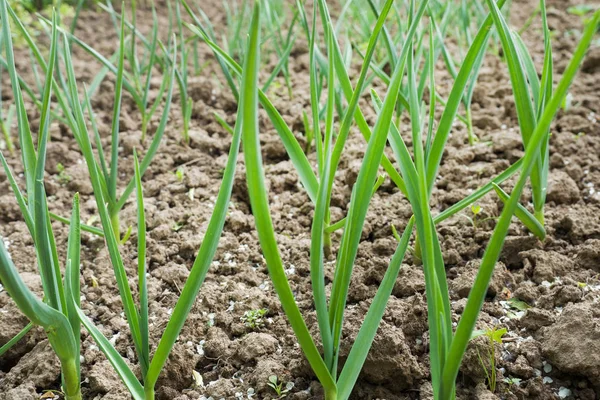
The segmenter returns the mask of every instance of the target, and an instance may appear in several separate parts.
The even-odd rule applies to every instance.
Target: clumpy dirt
[[[477,328],[505,327],[508,332],[496,347],[497,392],[489,392],[480,359],[490,368],[489,343],[482,337],[471,342],[458,377],[458,399],[594,399],[600,397],[600,193],[600,128],[596,119],[600,100],[600,48],[596,42],[571,90],[573,106],[557,115],[550,144],[551,168],[546,211],[548,237],[542,244],[514,221],[490,287]],[[244,181],[244,165],[240,159],[230,210],[215,260],[157,386],[159,399],[192,399],[277,398],[267,383],[270,374],[294,385],[288,399],[319,399],[323,394],[299,348],[270,283],[255,232]],[[234,124],[236,106],[207,48],[200,46],[200,58],[209,62],[201,77],[191,77],[189,91],[194,101],[189,147],[180,144],[181,121],[177,94],[160,153],[144,176],[145,202],[148,223],[150,326],[151,344],[157,344],[191,267],[209,220],[231,139],[213,117],[215,111]],[[487,56],[473,101],[475,131],[481,142],[469,148],[465,126],[455,123],[432,199],[434,208],[442,211],[515,162],[523,153],[506,66],[496,57]],[[423,271],[409,256],[405,261],[352,399],[432,399],[432,391],[428,369],[428,335]],[[299,306],[317,338],[309,274],[309,255],[312,206],[266,115],[261,113],[261,135],[272,214],[282,256]],[[410,204],[387,180],[371,203],[351,283],[345,322],[341,361],[345,360],[395,246],[390,226],[404,227],[411,214]],[[137,363],[108,256],[102,240],[84,232],[82,239],[82,308],[132,366]],[[488,221],[474,226],[462,215],[443,221],[438,228],[446,264],[455,322],[459,317],[502,204],[491,194],[479,202]],[[47,390],[60,388],[59,365],[40,329],[35,328],[0,360],[0,400],[36,399]],[[52,211],[68,216],[74,191],[81,192],[83,221],[95,215],[95,204],[80,151],[67,128],[54,122],[49,146],[46,185]],[[31,240],[5,176],[0,174],[0,232],[26,283],[37,293],[42,293]],[[91,337],[82,330],[82,389],[85,399],[126,400],[130,397]],[[269,96],[302,142],[302,110],[309,110],[306,44],[300,39],[290,58],[294,96],[290,99],[284,90],[273,90]],[[549,26],[554,32],[555,66],[562,72],[576,43],[581,20],[565,11],[580,0],[549,0]],[[344,216],[365,146],[358,132],[352,131],[332,200],[332,221]],[[121,120],[121,170],[125,179],[133,174],[132,151],[148,145],[141,143],[140,119],[132,99],[125,97]],[[101,12],[83,12],[76,34],[105,54],[112,54],[117,40],[109,17]],[[0,345],[13,336],[28,323],[5,292],[0,294]],[[93,100],[104,145],[108,147],[114,78],[109,76]],[[99,68],[82,50],[75,48],[76,69],[81,82],[89,82]],[[121,251],[135,293],[136,229]],[[523,35],[539,66],[543,52],[540,28],[537,20]],[[534,10],[537,2],[514,0],[511,21],[519,28]],[[241,320],[246,310],[267,309],[262,321],[251,329]],[[136,221],[136,205],[132,197],[122,212],[122,230]],[[66,256],[66,227],[54,222],[61,260]],[[26,51],[18,52],[18,69],[33,80]],[[220,8],[205,6],[217,27],[226,18]],[[17,156],[8,159],[16,175],[23,173]],[[450,89],[450,79],[438,81],[443,95]],[[137,21],[150,21],[150,11],[141,9]],[[40,119],[33,107],[30,116],[34,130]],[[193,371],[202,374],[204,386],[195,385]],[[152,83],[152,92],[157,93],[161,78],[158,73]],[[333,279],[332,262],[326,264],[326,279]],[[185,172],[182,181],[174,173],[179,167]],[[158,124],[157,116],[150,124],[150,135]],[[366,119],[373,123],[375,114],[368,110]],[[66,175],[60,176],[59,163],[64,166]],[[160,24],[166,26],[165,11]]]

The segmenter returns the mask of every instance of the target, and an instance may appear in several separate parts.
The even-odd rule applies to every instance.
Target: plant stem
[[[338,400],[337,391],[338,390],[334,387],[330,387],[332,388],[324,388],[325,390],[325,400]]]
[[[545,226],[545,220],[543,206],[542,207],[542,208],[538,210],[535,210],[534,213],[535,218],[539,221],[542,226]]]
[[[142,133],[141,140],[143,142],[144,142],[146,138],[147,128],[148,120],[147,122],[147,118],[144,114],[144,116],[142,116],[141,133]]]
[[[10,127],[7,127],[6,123],[4,121],[0,121],[1,128],[5,139],[6,145],[7,150],[8,150],[10,155],[14,157],[14,145],[12,141],[12,139],[10,135]]]
[[[331,233],[324,229],[323,238],[324,254],[328,259],[331,254],[332,243],[331,238]],[[326,213],[324,226],[329,226],[330,222],[330,210],[328,209]]]
[[[110,213],[110,218],[112,227],[116,238],[119,243],[121,239],[120,230],[120,223],[119,219],[118,212],[117,210],[112,210],[111,208]]]
[[[147,384],[146,384],[144,388],[145,396],[145,400],[154,400],[155,398],[154,386]]]
[[[189,145],[190,141],[189,136],[189,120],[185,120],[184,118],[183,125],[183,140],[185,145]]]
[[[420,242],[419,237],[418,234],[415,238],[414,255],[417,258],[421,261],[422,261],[421,241]]]
[[[466,107],[466,116],[468,135],[469,145],[473,146],[478,140],[477,136],[474,135],[473,128],[471,111],[470,107]]]
[[[79,376],[77,367],[74,358],[66,361],[61,362],[62,369],[63,381],[65,396],[66,400],[82,400],[79,381]]]

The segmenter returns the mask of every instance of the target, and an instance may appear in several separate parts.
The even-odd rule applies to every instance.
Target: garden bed
[[[497,349],[498,384],[494,395],[489,391],[482,362],[488,366],[489,343],[482,336],[469,344],[457,383],[458,398],[509,399],[599,398],[600,392],[600,128],[600,46],[596,40],[570,90],[571,106],[560,111],[552,127],[545,241],[540,242],[514,218],[478,323],[478,329],[501,327],[508,329]],[[270,375],[293,385],[287,399],[321,398],[322,390],[305,359],[273,289],[259,245],[246,187],[244,161],[240,156],[228,217],[213,264],[157,385],[158,399],[239,398],[278,398],[268,384]],[[143,178],[148,234],[150,344],[158,342],[188,274],[207,227],[227,159],[231,136],[215,119],[213,111],[235,124],[236,101],[221,78],[220,70],[208,48],[200,46],[200,59],[209,61],[200,76],[190,76],[188,92],[193,100],[189,145],[182,145],[179,103],[175,94],[169,123],[160,151]],[[524,155],[506,64],[490,53],[485,60],[473,98],[473,124],[479,143],[469,146],[465,125],[455,122],[432,195],[432,209],[442,211],[494,177]],[[419,261],[408,255],[351,399],[432,399],[429,370],[427,308],[424,277]],[[283,261],[297,302],[310,326],[316,327],[308,259],[313,207],[267,115],[260,111],[261,142],[271,211]],[[350,287],[340,364],[344,361],[396,246],[391,227],[405,227],[412,213],[411,206],[388,178],[374,196],[365,224]],[[460,315],[503,202],[489,194],[477,203],[482,211],[475,216],[470,208],[438,225],[454,314]],[[104,240],[91,234],[82,233],[81,308],[134,366],[135,355]],[[0,360],[0,399],[34,399],[47,390],[60,388],[60,366],[41,328],[35,328]],[[51,211],[68,217],[74,191],[81,194],[82,221],[88,221],[97,213],[86,166],[77,144],[67,127],[54,121],[48,151],[46,187]],[[24,280],[37,293],[42,293],[32,241],[4,173],[0,175],[0,232]],[[293,98],[282,84],[270,91],[271,100],[303,144],[302,110],[309,111],[308,51],[304,37],[296,43],[289,59]],[[92,338],[82,330],[82,392],[85,399],[129,399],[129,394]],[[548,1],[549,28],[553,31],[554,63],[559,74],[563,70],[575,46],[583,20],[566,9],[579,1]],[[354,127],[341,161],[331,203],[331,221],[344,217],[366,144]],[[83,11],[75,34],[104,54],[112,54],[117,40],[109,15],[100,11]],[[131,97],[125,94],[121,114],[121,169],[133,173],[133,149],[144,152],[141,140],[141,121]],[[109,147],[114,77],[109,75],[92,101],[104,143]],[[5,343],[29,323],[5,292],[0,294],[0,344]],[[132,238],[121,247],[128,276],[136,276],[136,202],[132,196],[123,209],[122,230],[133,224]],[[77,76],[82,82],[89,81],[101,67],[78,47],[73,48]],[[544,51],[538,19],[522,35],[538,64]],[[537,7],[537,1],[515,0],[512,5],[511,24],[521,27]],[[26,49],[16,49],[18,71],[33,82]],[[447,96],[452,80],[440,61],[437,82],[441,95]],[[218,0],[205,7],[215,26],[226,22]],[[59,249],[66,250],[67,228],[54,221]],[[150,10],[142,8],[137,12],[141,30],[147,33]],[[24,172],[18,153],[7,159],[16,176]],[[165,4],[158,3],[161,28],[167,26]],[[324,263],[327,282],[333,278],[334,263]],[[151,91],[155,96],[163,77],[155,76]],[[32,106],[30,118],[39,125],[38,113]],[[150,136],[158,124],[157,118],[150,123]],[[374,110],[364,116],[374,123]],[[7,76],[2,76],[5,89],[10,85]],[[523,204],[531,200],[531,193],[525,193]],[[334,249],[341,235],[334,234]],[[272,54],[269,67],[278,62]]]

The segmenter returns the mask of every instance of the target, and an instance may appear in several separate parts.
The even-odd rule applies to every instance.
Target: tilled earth
[[[477,328],[506,327],[505,341],[496,347],[498,386],[493,395],[484,383],[486,376],[478,356],[489,368],[489,345],[483,337],[471,342],[459,374],[458,391],[460,399],[596,399],[600,394],[600,193],[600,126],[596,120],[600,102],[600,47],[597,40],[571,89],[572,105],[556,117],[550,142],[551,168],[546,211],[547,239],[540,243],[515,220],[498,263]],[[269,375],[294,384],[289,399],[321,398],[320,388],[302,354],[271,285],[259,247],[246,192],[243,161],[240,157],[229,215],[214,263],[158,384],[159,399],[242,398],[276,398],[268,383]],[[180,144],[181,116],[176,95],[168,130],[157,157],[144,177],[145,200],[148,223],[150,327],[151,343],[158,343],[200,245],[211,214],[230,143],[230,135],[213,119],[215,110],[233,125],[237,103],[220,78],[216,62],[210,61],[200,77],[191,77],[189,91],[194,102],[190,146]],[[523,153],[506,65],[491,53],[486,59],[473,100],[474,125],[481,142],[468,146],[466,128],[457,121],[450,137],[432,199],[434,209],[443,211],[516,161]],[[352,398],[432,399],[428,363],[428,338],[424,279],[420,264],[407,257]],[[271,207],[279,245],[296,299],[310,326],[316,327],[309,273],[309,255],[312,206],[266,114],[261,112],[261,135]],[[342,358],[346,356],[396,246],[390,226],[404,227],[412,212],[409,204],[388,179],[373,198],[354,270],[345,318]],[[482,211],[474,227],[469,209],[437,226],[446,264],[453,310],[458,320],[502,203],[492,194],[479,201]],[[137,364],[107,252],[100,238],[84,233],[82,239],[82,308],[133,366]],[[36,399],[46,390],[60,388],[59,365],[41,329],[35,328],[0,361],[0,399]],[[80,192],[84,222],[95,214],[95,204],[82,155],[67,127],[54,123],[49,144],[46,186],[51,210],[68,216],[74,192]],[[0,174],[0,231],[25,282],[38,293],[42,293],[32,242],[6,178]],[[268,94],[302,143],[302,110],[309,111],[308,58],[305,41],[299,40],[290,57],[294,97],[281,87]],[[82,388],[85,399],[129,399],[125,388],[87,332],[82,331]],[[548,6],[557,75],[565,68],[582,26],[581,18],[565,11],[580,0],[550,0]],[[353,130],[341,163],[332,202],[332,221],[344,217],[365,147],[363,138]],[[140,118],[132,99],[126,96],[121,117],[121,166],[123,187],[133,172],[132,149],[143,151]],[[109,15],[86,10],[81,17],[77,34],[104,54],[112,55],[117,39]],[[0,293],[0,344],[5,343],[28,323],[5,292]],[[105,146],[109,146],[114,78],[109,76],[93,100]],[[101,67],[80,49],[74,49],[79,81],[88,83]],[[523,34],[537,64],[541,65],[544,49],[538,19]],[[136,229],[131,238],[121,249],[134,293],[136,270]],[[538,4],[534,1],[514,0],[511,18],[514,26],[521,27]],[[133,196],[122,211],[122,230],[135,223],[136,206]],[[21,73],[34,82],[27,51],[20,48],[16,56]],[[245,311],[267,309],[265,316],[252,328],[242,320]],[[67,236],[65,226],[54,222],[61,259],[65,256]],[[440,62],[437,83],[444,96],[452,82]],[[206,7],[216,26],[226,23],[220,7]],[[16,175],[22,174],[19,155],[8,159]],[[363,101],[368,122],[373,124],[376,114]],[[194,385],[193,370],[202,375],[205,387]],[[201,61],[213,60],[207,48],[200,47]],[[31,106],[32,127],[36,130],[40,117]],[[332,279],[334,262],[325,264],[328,283]],[[138,21],[151,21],[149,10],[141,10]],[[156,73],[152,91],[156,94],[162,78]],[[165,4],[160,25],[167,29]],[[266,72],[277,62],[271,55]],[[150,126],[151,135],[158,123],[157,116]],[[184,168],[181,181],[174,171]],[[1,83],[9,88],[7,75]]]

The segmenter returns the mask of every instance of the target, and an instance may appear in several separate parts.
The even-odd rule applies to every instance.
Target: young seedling
[[[272,375],[268,378],[269,380],[268,385],[274,390],[276,394],[278,399],[282,399],[286,397],[288,393],[292,390],[294,386],[294,382],[287,382],[284,387],[284,382],[280,381],[276,375]]]
[[[47,334],[50,343],[61,364],[62,389],[67,400],[81,400],[79,363],[80,359],[80,323],[66,299],[72,296],[76,305],[79,301],[80,225],[78,194],[74,196],[64,280],[61,273],[57,247],[50,220],[44,182],[47,143],[49,135],[50,117],[50,101],[52,93],[52,76],[56,68],[58,36],[56,13],[52,18],[52,32],[48,62],[42,98],[43,104],[36,150],[33,144],[33,138],[19,82],[17,77],[10,26],[8,22],[7,0],[1,0],[0,5],[0,16],[2,20],[2,38],[15,101],[20,145],[25,174],[26,188],[25,196],[21,191],[2,154],[0,158],[16,198],[27,227],[33,238],[44,296],[44,300],[40,299],[25,285],[4,244],[4,240],[0,239],[0,279],[4,287],[19,308],[33,324],[41,326]],[[26,328],[8,343],[13,346],[30,328]],[[3,345],[2,352],[6,351],[7,347]]]
[[[382,102],[378,122],[370,135],[365,160],[380,160],[389,130],[392,148],[399,162],[406,193],[413,207],[418,235],[422,240],[430,325],[432,374],[435,395],[447,400],[454,396],[454,382],[466,345],[474,326],[513,214],[518,208],[518,199],[531,170],[544,133],[558,108],[590,42],[596,25],[588,27],[563,79],[535,131],[535,145],[527,149],[524,158],[449,211],[433,217],[428,203],[446,141],[472,71],[485,47],[493,20],[490,15],[473,40],[459,71],[435,135],[426,154],[422,146],[422,125],[415,66],[415,53],[412,39],[417,29],[413,24],[408,32],[413,35],[403,48],[390,83],[390,93],[398,93],[403,76],[403,67],[407,66],[408,73],[407,86],[414,150],[414,161],[391,119],[397,99],[391,96]],[[353,260],[353,248],[358,242],[371,191],[366,189],[375,180],[377,163],[364,163],[355,186],[340,248],[343,258],[338,263],[332,289],[331,306],[327,304],[321,282],[323,274],[318,267],[324,241],[320,225],[325,216],[329,173],[320,171],[335,171],[337,160],[328,154],[330,125],[326,123],[322,152],[322,162],[318,169],[323,180],[317,184],[317,195],[309,192],[311,199],[316,202],[311,253],[311,276],[324,356],[315,351],[314,344],[298,311],[283,272],[275,240],[264,190],[260,154],[256,146],[256,121],[253,130],[246,130],[245,150],[248,186],[261,244],[274,285],[302,348],[318,378],[324,386],[326,398],[345,398],[349,395],[362,362],[353,359],[353,348],[341,374],[337,380],[336,348],[345,302],[345,294]],[[472,203],[517,171],[521,171],[517,187],[507,201],[482,262],[482,266],[455,335],[452,328],[445,275],[440,246],[434,228],[435,224]],[[326,29],[329,56],[338,61],[332,64],[343,66],[331,34],[333,29]],[[229,65],[234,66],[217,46],[199,32],[211,46]],[[336,147],[345,141],[345,116],[336,141]],[[347,98],[354,99],[354,94],[362,91],[363,80],[359,79],[356,91],[348,90]],[[361,115],[350,100],[346,115]],[[251,107],[245,111],[244,120],[256,120]],[[320,1],[319,10],[327,21],[326,6]],[[344,72],[340,66],[336,76],[344,84]],[[492,12],[499,13],[500,2]],[[304,183],[309,182],[305,174],[301,179]],[[413,16],[418,22],[422,14]],[[268,104],[259,93],[263,105]],[[331,107],[327,107],[328,121]]]
[[[138,218],[138,272],[139,300],[137,305],[133,298],[115,233],[112,228],[112,220],[106,203],[102,177],[99,164],[95,161],[83,109],[78,98],[78,92],[68,43],[65,38],[64,49],[70,96],[74,100],[75,136],[80,140],[89,173],[98,210],[104,231],[110,258],[140,367],[142,380],[140,381],[111,343],[75,303],[72,297],[67,299],[75,309],[79,318],[113,366],[134,398],[138,400],[154,400],[156,382],[178,337],[202,284],[213,259],[226,217],[234,180],[234,175],[243,127],[241,115],[250,98],[257,92],[256,79],[258,69],[257,42],[250,40],[245,64],[242,96],[228,160],[215,206],[203,241],[177,303],[174,308],[161,339],[152,356],[149,349],[148,293],[146,279],[147,272],[146,261],[146,238],[143,196],[141,183],[142,167],[134,153],[135,172],[133,181],[136,191]],[[257,32],[259,27],[257,18],[253,18],[251,32]],[[177,47],[174,43],[170,48],[176,51]],[[89,104],[89,98],[84,103]]]
[[[479,361],[485,373],[488,385],[492,393],[495,393],[496,389],[497,379],[496,356],[496,344],[502,344],[502,338],[507,332],[506,328],[499,329],[496,327],[483,331],[474,331],[472,338],[473,339],[480,336],[485,336],[488,340],[488,352],[489,370],[481,355],[477,349],[477,353]]]
[[[339,353],[343,312],[350,279],[350,272],[356,255],[373,183],[376,177],[378,165],[382,155],[396,98],[402,75],[400,71],[394,74],[394,85],[390,90],[391,94],[386,104],[387,113],[378,120],[372,137],[377,139],[377,146],[369,145],[350,207],[355,218],[348,220],[340,248],[330,303],[327,305],[323,267],[325,218],[329,193],[329,180],[335,165],[332,161],[333,135],[333,101],[334,63],[330,61],[327,75],[329,79],[326,122],[322,146],[322,181],[318,185],[311,237],[311,278],[319,328],[325,354],[320,354],[299,310],[288,282],[278,249],[267,200],[258,137],[258,91],[254,94],[243,110],[244,130],[244,153],[246,161],[246,176],[249,194],[261,246],[273,284],[298,340],[314,372],[323,385],[326,399],[344,399],[349,396],[368,352],[392,289],[408,244],[412,228],[412,221],[408,224],[380,287],[339,377],[337,365]],[[333,60],[334,42],[333,29],[326,29],[326,37],[329,59]],[[258,31],[250,33],[250,41],[258,49]],[[260,17],[258,1],[254,7],[254,18]],[[319,11],[328,13],[324,2],[320,2]],[[384,14],[378,22],[380,30],[385,18]],[[389,11],[391,0],[385,3]],[[419,11],[422,15],[425,9],[424,5]],[[416,23],[410,33],[414,35]],[[347,112],[354,114],[353,110]]]
[[[524,146],[527,150],[533,133],[540,121],[553,95],[553,67],[551,39],[551,33],[548,26],[545,0],[540,0],[540,11],[544,36],[544,47],[545,51],[541,79],[538,75],[532,58],[520,36],[509,28],[503,15],[488,4],[491,9],[495,27],[498,33],[506,59],[512,85],[519,124]],[[549,145],[550,131],[548,127],[531,176],[531,184],[535,218],[544,226],[544,207],[546,196],[549,167]]]
[[[242,323],[243,322],[245,326],[253,330],[259,329],[264,327],[264,317],[268,311],[267,309],[263,308],[262,309],[258,309],[246,311],[240,319]]]
[[[57,171],[59,172],[58,177],[58,181],[61,185],[65,185],[72,181],[72,177],[66,171],[64,166],[60,163],[58,163],[57,166]]]
[[[117,32],[121,37],[124,24],[130,33],[125,39],[124,48],[124,55],[130,67],[131,73],[127,73],[125,79],[126,83],[131,82],[130,84],[124,84],[125,89],[133,95],[141,115],[142,143],[146,140],[149,124],[169,87],[170,81],[167,79],[163,79],[154,101],[150,101],[151,80],[155,66],[158,65],[164,72],[169,61],[169,57],[160,57],[158,49],[161,44],[158,38],[159,24],[155,6],[152,1],[152,29],[149,38],[144,37],[137,28],[136,21],[136,1],[131,1],[131,23],[126,20],[123,7],[123,14],[119,15],[113,8],[111,3],[107,1],[106,5],[100,4],[100,7],[110,14]],[[73,37],[80,45],[112,71],[116,67],[107,65],[106,60],[101,59],[98,54],[82,42]],[[136,44],[137,39],[141,41],[145,50],[145,57],[139,59]],[[165,103],[165,109],[169,109],[170,99],[169,94]]]
[[[471,224],[476,231],[480,225],[488,221],[495,220],[498,218],[491,216],[482,218],[481,216],[482,210],[481,206],[477,204],[473,204],[470,208],[471,216],[463,215]]]
[[[12,122],[14,117],[16,108],[12,103],[7,110],[5,110],[2,98],[2,88],[0,84],[0,129],[2,133],[6,147],[6,149],[11,156],[14,156],[15,153],[13,141],[11,133]],[[0,40],[0,54],[3,50],[4,44],[4,40]],[[0,64],[0,77],[2,74],[3,68]]]
[[[118,53],[118,67],[114,66],[111,62],[79,39],[60,28],[56,29],[70,41],[77,44],[99,61],[110,71],[116,74],[115,97],[111,130],[111,141],[110,164],[107,163],[94,115],[89,98],[90,90],[86,91],[85,98],[81,100],[71,92],[62,70],[56,71],[59,76],[60,85],[56,80],[52,78],[52,87],[61,109],[66,123],[74,134],[77,142],[82,148],[82,152],[88,151],[81,146],[83,140],[76,134],[81,130],[78,126],[72,110],[72,105],[79,102],[88,113],[89,118],[98,152],[97,168],[102,174],[101,178],[106,200],[108,202],[113,229],[121,241],[119,213],[135,188],[135,180],[132,176],[126,187],[120,195],[117,194],[119,127],[120,108],[123,88],[127,89],[139,106],[141,100],[127,76],[124,65],[126,47],[125,42],[125,21],[121,18],[120,41]],[[140,163],[140,171],[144,174],[158,150],[167,125],[172,96],[175,69],[171,68],[168,78],[163,80],[168,86],[165,106],[159,124],[146,153]],[[18,31],[25,39],[39,66],[46,74],[47,66],[38,47],[32,37],[18,17],[11,8],[7,6],[8,12]],[[102,231],[82,225],[82,229],[102,235]],[[52,214],[53,218],[64,222],[68,220]],[[173,55],[164,54],[167,58]]]
[[[178,167],[175,173],[175,175],[177,179],[178,182],[183,182],[183,181],[185,174],[185,170],[183,166],[179,167]]]

